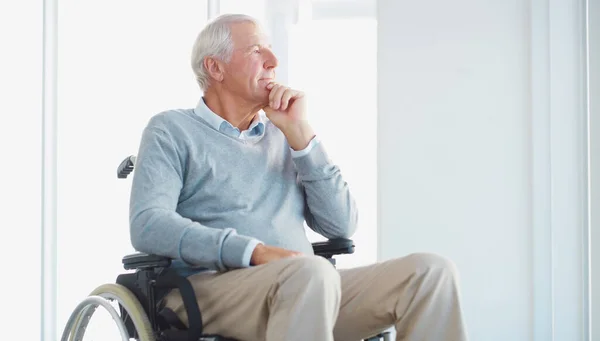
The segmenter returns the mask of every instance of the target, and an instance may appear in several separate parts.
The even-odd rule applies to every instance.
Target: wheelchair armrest
[[[130,254],[123,257],[122,262],[126,270],[132,270],[153,268],[162,267],[169,267],[171,263],[171,259],[168,257],[166,257],[138,252],[139,253]]]
[[[330,258],[335,255],[344,254],[350,254],[354,253],[355,246],[353,240],[344,238],[337,238],[321,242],[312,243],[313,249],[315,254],[326,258]]]
[[[169,267],[171,264],[171,258],[152,254],[138,252],[136,253],[127,255],[123,257],[122,262],[126,270],[132,270],[162,267]],[[338,238],[320,242],[312,243],[314,253],[325,258],[330,258],[335,255],[344,254],[350,254],[354,253],[354,243],[352,240],[343,238]]]

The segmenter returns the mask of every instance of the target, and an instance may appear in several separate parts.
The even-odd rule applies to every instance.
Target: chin
[[[267,91],[269,90],[262,88],[264,89],[259,89],[256,94],[256,99],[261,101],[261,103],[265,103],[265,105],[269,103],[269,97],[270,91]]]

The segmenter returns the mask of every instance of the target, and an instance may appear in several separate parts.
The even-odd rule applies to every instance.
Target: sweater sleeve
[[[321,142],[315,144],[307,154],[293,158],[300,181],[304,189],[306,198],[305,220],[311,229],[327,238],[349,238],[356,232],[358,217],[357,206],[347,184],[342,177],[339,167],[331,162]]]
[[[253,238],[237,234],[234,228],[211,228],[180,215],[176,210],[181,190],[183,186],[185,157],[177,148],[169,134],[163,130],[149,125],[143,132],[134,172],[130,201],[130,233],[132,245],[137,251],[179,259],[191,266],[204,267],[221,271],[245,266],[245,252],[250,244],[257,243]]]

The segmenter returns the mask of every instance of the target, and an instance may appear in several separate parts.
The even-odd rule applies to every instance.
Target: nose
[[[278,65],[278,60],[277,58],[271,49],[265,49],[264,56],[265,56],[264,67],[266,69],[273,69],[277,67]]]

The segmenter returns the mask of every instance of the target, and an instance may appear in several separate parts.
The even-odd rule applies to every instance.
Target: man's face
[[[231,25],[231,36],[234,49],[231,60],[224,67],[224,75],[222,84],[225,89],[253,103],[262,104],[268,104],[269,91],[266,87],[275,77],[275,68],[278,62],[277,59],[271,50],[270,45],[265,34],[260,28],[249,22],[244,22]]]

